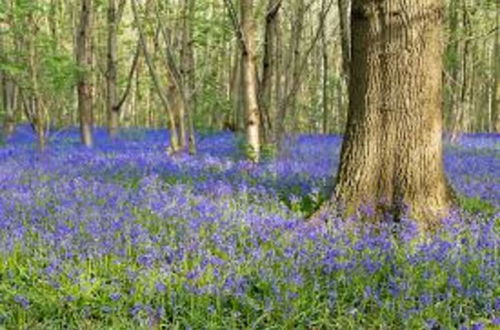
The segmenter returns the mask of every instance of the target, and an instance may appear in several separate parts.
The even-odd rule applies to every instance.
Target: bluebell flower
[[[156,282],[155,284],[155,288],[158,293],[165,293],[166,291],[166,285],[164,283],[160,282]]]
[[[108,314],[112,312],[114,310],[109,306],[102,306],[101,309],[102,312],[106,314]]]
[[[144,308],[145,307],[141,304],[139,303],[135,303],[133,307],[129,309],[129,311],[132,317],[137,317],[140,311],[141,312]]]
[[[472,324],[471,330],[484,330],[486,328],[484,323],[480,322],[477,322]]]
[[[426,321],[427,329],[431,330],[435,330],[440,329],[440,327],[439,322],[434,319],[430,319]]]
[[[20,305],[21,305],[23,309],[28,309],[30,307],[30,303],[28,299],[25,297],[21,295],[15,295],[14,297],[14,301]]]
[[[109,296],[112,301],[117,301],[121,298],[121,294],[117,292],[113,292],[115,293],[111,293]]]

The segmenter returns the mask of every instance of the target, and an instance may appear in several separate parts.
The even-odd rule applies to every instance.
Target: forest
[[[0,0],[0,329],[497,329],[500,325],[500,3],[489,0]]]

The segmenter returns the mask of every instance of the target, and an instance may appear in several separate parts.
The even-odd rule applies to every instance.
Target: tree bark
[[[92,128],[92,93],[91,82],[88,71],[90,70],[92,58],[91,49],[91,20],[92,0],[81,0],[80,22],[77,37],[77,47],[76,52],[77,62],[81,70],[78,82],[78,107],[80,119],[80,130],[82,143],[87,147],[92,147],[93,143]]]
[[[452,205],[452,193],[447,183],[443,167],[442,138],[441,80],[443,44],[442,31],[443,5],[441,0],[422,0],[413,2],[402,2],[366,0],[354,0],[352,6],[352,51],[351,74],[349,90],[350,102],[346,131],[341,153],[341,157],[334,197],[346,214],[351,214],[363,206],[373,206],[378,218],[388,214],[398,221],[408,205],[412,217],[427,225],[431,224]]]

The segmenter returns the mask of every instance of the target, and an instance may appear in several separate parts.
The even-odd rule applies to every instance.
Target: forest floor
[[[411,219],[405,219],[398,225],[391,224],[352,226],[356,219],[343,220],[333,219],[324,227],[307,226],[304,219],[327,198],[335,176],[341,141],[341,136],[302,135],[290,140],[287,149],[257,165],[242,160],[238,139],[232,133],[222,132],[199,135],[199,155],[168,157],[165,151],[168,138],[164,131],[127,129],[114,141],[108,140],[104,131],[96,130],[96,147],[90,150],[81,146],[77,130],[54,133],[45,154],[37,154],[34,138],[28,127],[20,127],[15,136],[0,148],[0,329],[161,329],[263,329],[413,329],[494,328],[500,325],[499,231],[500,189],[500,135],[464,135],[455,144],[446,144],[445,163],[448,178],[460,196],[462,209],[445,219],[443,227],[432,233],[420,234]]]

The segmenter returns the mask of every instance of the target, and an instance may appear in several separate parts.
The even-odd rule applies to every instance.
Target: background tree
[[[82,9],[80,1],[48,0],[2,0],[0,9],[2,60],[0,64],[1,78],[0,111],[3,130],[8,133],[16,123],[29,122],[41,142],[47,141],[51,129],[80,125],[78,93],[74,93],[78,78],[85,76],[90,96],[90,126],[106,126],[113,137],[120,127],[170,128],[173,149],[180,150],[194,146],[195,132],[228,129],[245,132],[244,117],[243,58],[239,40],[235,36],[233,23],[227,13],[226,0],[200,0],[136,1],[138,20],[129,0],[93,1],[89,13],[92,18],[92,32],[88,38],[90,62],[83,66],[77,63],[78,43]],[[350,60],[349,55],[350,0],[262,0],[253,2],[254,40],[253,48],[260,126],[260,144],[272,144],[298,133],[343,133],[346,121],[348,95],[346,85]],[[497,0],[445,0],[446,16],[444,67],[444,130],[459,139],[461,133],[494,131],[498,123],[498,92]],[[231,0],[240,25],[240,0]],[[163,97],[159,93],[150,67],[154,68]],[[149,57],[145,57],[143,44],[139,38],[141,28]],[[166,109],[165,100],[170,102],[172,118]]]
[[[48,17],[63,15],[70,9],[64,2],[53,1],[46,3],[31,0],[21,1],[15,1],[3,0],[0,10],[2,45],[0,68],[2,75],[2,93],[0,93],[2,109],[6,114],[3,118],[6,131],[12,131],[15,122],[23,120],[28,121],[36,135],[39,149],[44,150],[47,142],[49,126],[63,123],[67,125],[72,124],[68,117],[72,114],[73,90],[76,68],[72,55],[72,46],[73,34],[63,35],[59,31],[64,25],[58,20],[58,24]],[[61,47],[65,43],[71,47]]]

